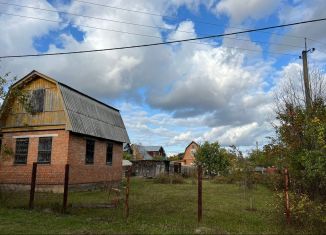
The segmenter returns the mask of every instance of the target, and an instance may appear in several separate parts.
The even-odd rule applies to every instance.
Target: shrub
[[[282,174],[275,173],[273,174],[266,174],[262,175],[258,182],[259,183],[266,186],[267,187],[272,190],[279,191],[284,189],[284,180]]]
[[[317,233],[324,232],[323,229],[326,225],[326,204],[314,201],[313,201],[305,194],[298,194],[290,192],[289,193],[290,217],[292,225],[299,226],[310,229]],[[276,208],[277,213],[279,218],[283,221],[285,221],[285,208],[284,193],[278,193],[277,198],[271,206],[272,207]]]
[[[160,174],[154,180],[155,183],[166,184],[181,184],[185,183],[185,181],[183,177],[179,175],[175,174],[176,175]]]
[[[212,180],[213,183],[220,184],[230,184],[234,183],[233,178],[229,176],[215,176]]]

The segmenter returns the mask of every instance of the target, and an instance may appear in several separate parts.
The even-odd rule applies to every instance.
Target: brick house
[[[192,141],[186,148],[184,154],[182,161],[181,160],[182,165],[193,165],[193,163],[195,160],[195,156],[194,156],[196,152],[199,147],[199,146],[196,142]]]
[[[37,183],[41,185],[62,188],[64,179],[64,164],[70,164],[70,178],[69,183],[73,185],[89,185],[107,182],[120,182],[122,175],[122,149],[123,143],[130,143],[129,138],[122,119],[119,110],[105,104],[51,78],[36,71],[32,71],[12,86],[11,91],[14,87],[28,93],[32,111],[27,112],[21,103],[14,98],[7,97],[3,105],[0,116],[1,132],[1,143],[0,184],[3,185],[16,187],[30,184],[32,166],[33,162],[38,162]],[[6,109],[10,111],[2,112]]]

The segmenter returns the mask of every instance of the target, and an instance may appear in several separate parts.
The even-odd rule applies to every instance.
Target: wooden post
[[[125,203],[125,213],[127,219],[129,216],[129,196],[130,180],[131,170],[131,166],[129,166],[127,172],[127,181],[126,188]]]
[[[198,170],[198,222],[199,224],[202,220],[202,166],[200,165],[199,164],[197,168]]]
[[[289,197],[289,192],[288,194],[289,186],[289,173],[287,168],[284,169],[285,185],[285,201],[286,217],[286,223],[289,224],[290,224],[290,214]]]
[[[30,194],[29,205],[29,209],[33,209],[34,203],[34,199],[36,183],[37,167],[37,163],[35,162],[33,163],[32,172],[31,183]]]
[[[63,213],[65,213],[67,208],[68,194],[69,177],[69,164],[66,164],[65,167],[65,172],[64,185],[63,202]]]

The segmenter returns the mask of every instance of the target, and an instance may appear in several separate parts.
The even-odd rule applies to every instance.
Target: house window
[[[113,143],[108,143],[107,146],[106,159],[106,163],[110,165],[112,165],[113,157]]]
[[[51,158],[52,142],[52,137],[41,137],[40,139],[39,137],[38,155],[38,163],[49,163],[51,162]]]
[[[90,139],[86,140],[86,156],[85,163],[88,164],[93,164],[94,162],[94,153],[95,141],[93,140],[88,140]]]
[[[15,159],[15,163],[18,164],[26,164],[27,162],[28,151],[29,139],[27,138],[19,138],[17,139],[16,140],[16,144]]]
[[[30,101],[30,106],[32,114],[33,113],[43,112],[44,110],[44,105],[45,93],[45,89],[36,89],[38,90],[33,90]]]

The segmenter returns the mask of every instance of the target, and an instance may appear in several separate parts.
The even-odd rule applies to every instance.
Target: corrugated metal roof
[[[120,142],[130,143],[130,141],[121,116],[119,110],[118,110],[82,93],[62,83],[57,83],[60,89],[63,97],[63,99],[71,125],[68,130],[78,133],[84,134],[88,135],[112,140]]]
[[[146,150],[147,151],[159,151],[161,147],[162,149],[162,146],[143,146]]]
[[[150,155],[149,155],[147,151],[148,151],[146,148],[146,146],[139,145],[135,145],[136,147],[137,148],[138,148],[139,153],[143,156],[143,160],[153,160],[153,157]]]

